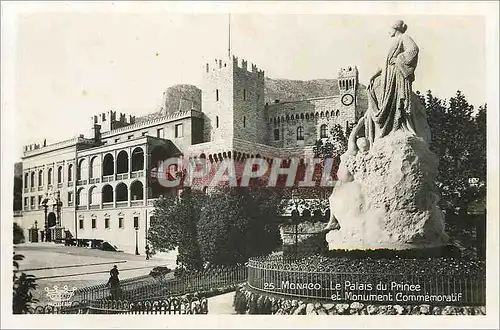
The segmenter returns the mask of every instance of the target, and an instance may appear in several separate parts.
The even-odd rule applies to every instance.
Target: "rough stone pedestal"
[[[437,205],[439,198],[434,184],[438,165],[437,157],[430,151],[426,142],[420,138],[399,131],[376,141],[367,152],[358,152],[356,156],[345,154],[341,157],[341,162],[354,177],[353,181],[336,186],[330,198],[330,208],[340,225],[340,230],[332,230],[327,233],[326,238],[330,250],[341,249],[345,250],[388,249],[397,250],[436,247],[446,245],[448,238],[444,231],[444,217]]]

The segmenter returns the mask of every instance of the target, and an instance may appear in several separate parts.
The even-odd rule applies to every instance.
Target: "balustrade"
[[[132,200],[131,202],[131,206],[138,206],[143,205],[143,200]]]
[[[117,180],[121,180],[128,179],[128,173],[123,173],[121,174],[117,174],[116,178]]]
[[[109,176],[104,176],[102,177],[102,181],[103,183],[108,182],[110,182],[114,180],[114,175],[107,175]]]
[[[105,209],[112,208],[114,207],[113,203],[114,204],[113,202],[105,202],[107,203],[103,203],[102,208]]]
[[[127,207],[128,205],[128,201],[118,201],[117,203],[116,201],[116,205],[117,209],[119,207]]]
[[[131,178],[135,178],[142,177],[144,174],[143,170],[138,170],[140,171],[135,171],[131,173]]]

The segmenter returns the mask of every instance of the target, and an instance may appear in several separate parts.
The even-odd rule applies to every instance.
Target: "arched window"
[[[297,140],[304,140],[304,128],[301,126],[300,125],[297,129]]]
[[[52,183],[52,172],[53,172],[52,168],[49,168],[48,171],[48,177],[47,182],[48,180],[48,185],[51,185]]]
[[[76,205],[81,206],[87,205],[87,196],[86,192],[84,188],[81,188],[77,190],[76,195]]]
[[[88,173],[88,163],[85,158],[80,160],[79,159],[77,170],[77,180],[83,180],[87,179]]]
[[[30,179],[31,183],[30,181],[30,187],[33,188],[35,184],[35,172],[31,172]]]
[[[320,138],[326,138],[327,136],[327,126],[328,125],[324,124],[320,126]]]
[[[28,188],[29,177],[29,173],[25,173],[24,178],[24,188]]]
[[[43,185],[43,170],[39,170],[38,177],[38,185],[41,186]]]
[[[62,183],[62,166],[59,166],[57,172],[57,181],[58,183]]]
[[[68,181],[71,182],[73,181],[73,164],[69,164],[68,169]]]
[[[95,156],[91,159],[89,169],[89,178],[95,178],[100,177],[100,171],[101,167],[98,161],[98,160],[97,156]]]

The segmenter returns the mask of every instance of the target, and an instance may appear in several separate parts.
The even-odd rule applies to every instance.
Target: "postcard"
[[[453,3],[401,2],[70,2],[2,3],[2,190],[3,274],[2,325],[9,328],[130,327],[254,328],[441,327],[498,327],[498,128],[498,3],[472,2]]]

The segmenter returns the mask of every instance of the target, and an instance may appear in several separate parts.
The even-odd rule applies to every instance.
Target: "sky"
[[[109,110],[131,114],[142,115],[155,111],[163,90],[177,83],[200,85],[205,62],[227,57],[229,16],[225,13],[111,12],[69,12],[44,12],[24,13],[18,17],[16,25],[15,63],[16,131],[19,137],[16,141],[17,156],[21,157],[23,145],[47,139],[48,144],[89,132],[91,116]],[[434,94],[447,100],[460,89],[475,107],[486,102],[485,20],[482,16],[424,15],[382,16],[378,15],[294,14],[249,14],[240,12],[231,14],[231,50],[234,55],[247,60],[265,71],[267,77],[305,80],[323,78],[336,78],[338,69],[350,65],[356,65],[360,73],[360,82],[366,85],[370,77],[384,62],[390,40],[389,27],[395,19],[403,19],[408,25],[408,33],[418,44],[420,51],[414,90],[432,90]]]

